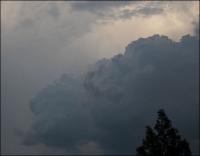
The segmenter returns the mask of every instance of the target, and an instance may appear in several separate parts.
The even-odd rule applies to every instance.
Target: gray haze
[[[100,115],[95,112],[100,109],[105,110],[104,105],[111,102],[101,94],[101,90],[115,88],[118,80],[108,80],[106,72],[102,74],[96,82],[96,79],[102,63],[103,67],[108,62],[107,72],[114,76],[116,70],[123,71],[116,65],[110,65],[111,60],[122,56],[112,57],[124,51],[124,47],[132,41],[142,37],[150,36],[157,33],[164,34],[177,41],[185,34],[196,34],[199,27],[198,22],[198,8],[196,2],[163,2],[78,2],[38,2],[26,2],[2,1],[1,6],[1,97],[1,140],[2,154],[64,154],[76,153],[80,154],[114,152],[116,144],[112,149],[105,144],[107,135],[104,135],[104,131],[110,133],[110,128],[107,128],[102,121],[97,122]],[[66,134],[65,138],[74,133],[78,134],[75,138],[69,137],[70,143],[56,141],[52,138],[56,122],[60,126],[63,121],[67,122],[66,126],[71,127],[73,131],[64,127]],[[93,107],[90,103],[99,103],[102,99],[104,103],[103,108]],[[98,62],[96,66],[90,65],[104,57],[113,59],[107,59]],[[98,85],[104,81],[104,76],[107,85],[102,85],[99,92]],[[110,92],[109,99],[113,96],[118,96],[117,89],[115,93]],[[196,138],[183,131],[187,138]],[[94,77],[90,77],[92,70],[96,70]],[[141,127],[143,131],[143,125],[152,123],[146,120]],[[143,70],[146,71],[151,71],[151,65]],[[78,126],[83,132],[73,130]],[[70,150],[65,151],[62,147],[70,147]],[[66,119],[65,111],[71,118]],[[155,114],[157,110],[152,111],[151,117]],[[59,132],[62,138],[65,132]],[[108,136],[113,139],[115,134]],[[97,137],[103,135],[102,140]],[[77,125],[74,124],[74,120],[77,120]],[[170,116],[175,115],[169,111]],[[109,116],[109,111],[104,114]],[[128,59],[126,63],[132,63]],[[116,152],[121,152],[126,149],[123,149]],[[98,92],[101,96],[97,98]],[[48,110],[45,105],[49,105]],[[87,127],[80,124],[89,125]],[[109,110],[112,106],[108,105]],[[54,106],[56,102],[58,107]],[[89,65],[93,69],[88,68]],[[127,77],[132,78],[128,74]],[[36,136],[34,140],[32,136]]]
[[[62,13],[60,13],[56,5],[50,4],[46,5],[39,3],[31,3],[28,5],[26,1],[19,7],[24,8],[17,11],[16,16],[19,16],[17,22],[9,26],[9,21],[2,21],[2,47],[1,51],[2,61],[1,67],[2,79],[2,113],[2,137],[3,141],[2,146],[2,151],[10,154],[30,152],[34,154],[34,150],[37,154],[37,149],[32,150],[21,147],[18,140],[14,135],[16,128],[25,130],[29,127],[32,121],[32,114],[29,108],[29,102],[32,96],[36,94],[39,90],[57,78],[63,73],[68,72],[81,72],[88,63],[92,63],[95,59],[93,54],[89,53],[87,47],[83,48],[79,39],[88,31],[91,19],[88,17],[84,19],[77,20],[73,19],[79,15],[71,15],[72,17],[65,18]],[[40,154],[42,152],[38,150]],[[63,22],[58,22],[60,20]]]

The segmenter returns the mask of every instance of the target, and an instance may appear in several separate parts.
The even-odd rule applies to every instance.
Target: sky
[[[137,133],[140,141],[143,133],[142,128],[154,121],[141,116],[154,116],[159,106],[164,106],[181,130],[192,142],[193,151],[197,152],[198,141],[196,132],[191,132],[183,122],[183,114],[189,114],[186,120],[190,121],[190,126],[198,127],[196,122],[198,103],[194,97],[198,91],[195,85],[197,76],[195,75],[198,63],[196,59],[198,50],[197,38],[190,37],[199,35],[199,1],[186,2],[126,1],[111,2],[113,1],[94,2],[90,1],[60,1],[56,2],[40,1],[2,1],[1,6],[1,114],[1,148],[3,154],[93,154],[122,153],[130,150],[128,146],[116,151],[119,145],[114,143],[119,133],[131,134],[119,127],[129,127],[130,122],[135,122],[133,135],[125,135],[122,139],[135,138]],[[176,119],[175,112],[181,107],[180,102],[185,106]],[[168,90],[160,93],[159,89],[159,80],[163,84],[174,84],[167,86],[163,85],[161,90]],[[142,97],[146,97],[152,105],[148,106]],[[56,126],[62,128],[65,132],[55,130]],[[174,98],[175,92],[180,92],[179,97]],[[173,85],[177,86],[173,93],[171,88]],[[166,75],[170,75],[168,80],[161,76]],[[115,126],[120,130],[112,133]],[[61,137],[71,141],[62,141]],[[58,132],[61,136],[54,137]],[[105,112],[105,118],[100,115]],[[177,105],[170,105],[176,101]],[[61,126],[64,121],[66,127]],[[140,44],[145,47],[140,49]],[[192,49],[194,53],[188,53]],[[195,104],[188,106],[190,102]],[[119,110],[125,110],[125,114]],[[181,88],[182,84],[187,87]],[[128,141],[130,147],[132,142]],[[156,44],[151,40],[156,40]],[[154,93],[150,90],[154,88]],[[159,105],[162,101],[164,105]],[[153,79],[158,81],[149,81]],[[77,136],[71,138],[68,136]],[[189,36],[181,37],[188,34]],[[132,105],[129,103],[137,103]],[[108,122],[104,122],[109,118]]]

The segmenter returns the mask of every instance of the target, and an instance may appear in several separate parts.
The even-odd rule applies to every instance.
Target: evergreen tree
[[[188,142],[184,139],[178,134],[178,130],[172,127],[171,121],[169,120],[164,111],[162,109],[158,111],[158,118],[154,127],[154,129],[148,126],[146,128],[146,136],[144,140],[143,138],[143,145],[139,147],[136,149],[137,153],[138,156],[191,156],[191,153]]]

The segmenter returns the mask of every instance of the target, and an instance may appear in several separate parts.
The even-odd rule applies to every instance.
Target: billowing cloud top
[[[193,152],[197,151],[198,143],[198,114],[198,77],[199,71],[198,64],[199,41],[197,37],[193,37],[188,35],[181,38],[180,42],[176,42],[170,39],[166,36],[155,35],[147,38],[141,38],[131,43],[127,46],[124,54],[120,54],[115,56],[110,59],[103,59],[99,61],[82,77],[73,77],[69,75],[63,75],[59,80],[43,89],[31,100],[31,109],[37,118],[31,129],[25,136],[24,144],[29,145],[42,143],[48,146],[63,149],[67,151],[80,153],[83,148],[89,148],[87,145],[95,144],[96,151],[92,154],[97,154],[101,153],[108,154],[134,154],[136,147],[140,144],[144,134],[145,126],[151,124],[158,109],[164,108],[175,125],[191,144]]]

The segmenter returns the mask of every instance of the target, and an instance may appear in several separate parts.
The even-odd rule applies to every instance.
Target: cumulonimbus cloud
[[[169,116],[183,135],[187,138],[192,145],[193,152],[196,146],[191,143],[195,140],[198,140],[198,92],[199,94],[198,86],[199,62],[198,58],[199,46],[199,41],[197,37],[189,36],[183,36],[179,43],[170,39],[166,36],[155,35],[147,38],[141,38],[131,43],[127,46],[124,54],[117,55],[110,59],[103,59],[97,62],[83,77],[79,78],[73,77],[69,75],[63,75],[59,80],[43,89],[31,101],[31,109],[36,119],[30,131],[25,135],[24,144],[28,145],[42,143],[48,146],[60,148],[68,150],[76,150],[82,145],[93,142],[99,146],[105,154],[134,154],[136,147],[140,144],[144,134],[145,126],[151,124],[158,109],[164,108]]]

